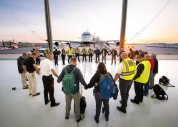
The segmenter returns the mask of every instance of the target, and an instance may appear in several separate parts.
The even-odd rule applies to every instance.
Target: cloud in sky
[[[122,8],[122,0],[50,0],[50,6],[52,29],[53,39],[80,40],[80,35],[88,29],[92,34],[96,33],[102,40],[109,39],[119,39],[120,37],[121,12]],[[153,22],[140,33],[137,33],[147,25],[168,1],[168,0],[128,0],[127,24],[126,31],[126,39],[131,42],[161,42],[178,42],[178,37],[177,39],[176,33],[178,33],[178,17],[176,16],[178,2],[177,0],[170,0],[168,4],[160,14]],[[44,0],[0,0],[0,18],[1,16],[0,25],[0,40],[6,40],[13,39],[23,41],[27,41],[40,42],[46,39],[45,17],[44,10]]]

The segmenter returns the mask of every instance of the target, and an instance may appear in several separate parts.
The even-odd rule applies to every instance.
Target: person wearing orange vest
[[[119,80],[119,86],[121,98],[121,106],[117,106],[117,109],[122,112],[125,113],[126,113],[127,102],[129,94],[129,91],[133,82],[133,79],[135,75],[136,67],[135,62],[131,59],[129,58],[127,53],[126,52],[122,52],[121,55],[122,62],[119,65],[117,73],[115,75],[114,80],[115,82],[118,78]]]
[[[135,95],[134,99],[131,99],[131,103],[132,102],[136,104],[138,104],[143,101],[143,86],[148,82],[149,78],[151,65],[149,61],[146,58],[145,60],[144,54],[140,54],[138,57],[140,63],[137,66],[137,72],[134,78],[134,86],[136,97]]]

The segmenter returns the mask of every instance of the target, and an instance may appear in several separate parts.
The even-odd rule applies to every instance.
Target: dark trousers
[[[84,60],[87,61],[86,58],[86,54],[83,54],[83,62]]]
[[[65,57],[66,56],[62,55],[62,60],[63,66],[65,63]]]
[[[70,56],[69,54],[68,56],[68,62],[69,64],[71,57],[72,59],[72,55]]]
[[[106,65],[106,56],[102,56],[102,62],[105,63]],[[105,62],[103,62],[103,61],[104,61]]]
[[[79,53],[77,53],[75,54],[76,60],[77,58],[80,63]]]
[[[56,65],[58,65],[58,57],[54,57],[55,66]]]
[[[113,60],[116,65],[116,56],[112,56],[112,59],[111,64],[113,64]]]
[[[129,95],[129,91],[133,82],[132,80],[124,80],[120,78],[119,80],[119,84],[121,99],[122,103],[121,108],[126,109],[127,105],[127,103]]]
[[[36,64],[39,65],[40,65],[41,60],[38,56],[36,59]]]
[[[146,95],[148,95],[149,89],[149,83],[150,85],[149,80],[144,86],[143,90],[143,94]]]
[[[96,114],[95,115],[97,119],[99,118],[101,110],[102,102],[103,102],[105,114],[106,118],[109,114],[109,99],[100,99],[100,95],[99,97],[98,93],[95,93],[96,109]]]
[[[54,79],[51,74],[51,76],[50,76],[42,76],[42,78],[44,89],[44,99],[45,103],[49,101],[48,97],[48,93],[49,93],[49,97],[52,105],[53,104],[55,103],[54,94]]]
[[[100,60],[99,55],[96,55],[96,61],[94,62],[99,62]]]
[[[153,71],[150,71],[150,74],[148,82],[144,85],[144,90],[143,91],[144,95],[146,95],[147,96],[149,92],[149,87],[152,86],[152,88],[154,84],[152,84],[153,82]]]
[[[89,62],[92,62],[92,56],[94,55],[90,54],[89,55]]]
[[[142,102],[143,100],[143,89],[144,83],[140,83],[135,81],[134,82],[135,95],[136,95],[134,99],[136,102]]]

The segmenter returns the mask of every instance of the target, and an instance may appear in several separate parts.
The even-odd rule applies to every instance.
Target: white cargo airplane
[[[101,41],[99,37],[95,37],[95,33],[93,36],[90,32],[86,31],[87,32],[83,32],[81,36],[81,41],[77,41],[65,40],[53,40],[55,45],[57,46],[57,45],[61,46],[59,45],[68,44],[70,46],[75,47],[73,48],[78,47],[86,47],[90,46],[88,47],[92,46],[93,43],[93,47],[97,47],[102,48],[104,47],[108,49],[108,50],[112,50],[111,49],[109,45],[109,43],[113,42],[114,44],[118,46],[119,45],[119,41],[117,40],[106,40],[102,41],[104,40]]]

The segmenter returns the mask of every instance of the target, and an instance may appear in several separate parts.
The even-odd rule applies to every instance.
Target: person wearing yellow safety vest
[[[51,51],[47,48],[43,53],[45,58],[46,58],[47,54]]]
[[[151,65],[149,61],[146,58],[145,60],[144,54],[140,54],[138,57],[140,63],[137,66],[137,72],[134,78],[134,86],[136,97],[135,95],[134,99],[131,99],[131,103],[132,102],[136,104],[138,104],[142,102],[143,100],[143,86],[148,82],[149,78]]]
[[[73,54],[73,50],[72,47],[69,47],[68,51],[67,52],[68,58],[68,62],[69,64],[71,57],[72,59]]]
[[[121,106],[117,106],[117,109],[122,112],[125,113],[126,113],[127,102],[129,94],[129,91],[133,82],[133,77],[134,79],[136,69],[136,65],[134,61],[127,56],[129,55],[125,52],[122,52],[120,56],[121,56],[122,61],[119,65],[117,73],[115,74],[114,81],[118,80],[119,78],[119,86],[121,98]]]

